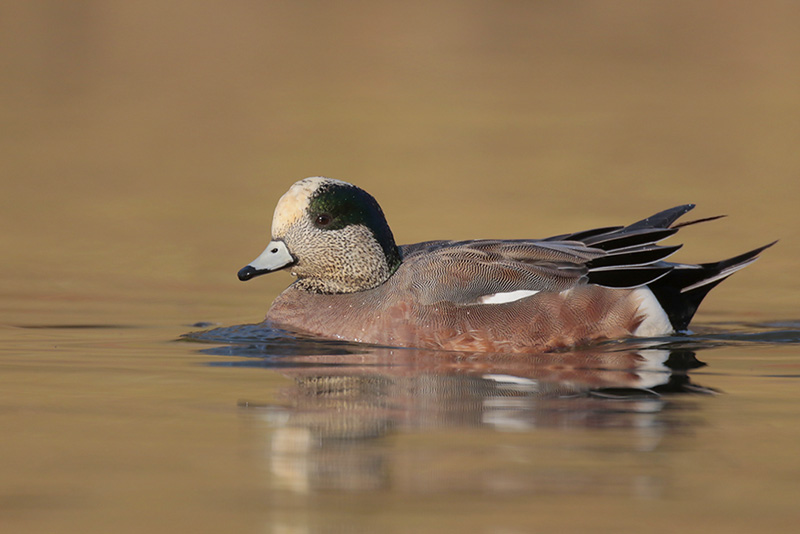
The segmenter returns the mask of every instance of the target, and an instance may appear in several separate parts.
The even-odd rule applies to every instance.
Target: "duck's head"
[[[245,281],[262,274],[288,268],[298,279],[295,286],[305,290],[322,293],[350,293],[374,288],[386,281],[400,264],[400,254],[380,206],[370,194],[347,182],[321,177],[313,177],[298,181],[281,197],[275,209],[272,225],[272,240],[262,254],[238,272],[239,279]]]

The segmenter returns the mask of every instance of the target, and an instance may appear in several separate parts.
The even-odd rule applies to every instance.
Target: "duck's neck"
[[[311,275],[299,275],[294,287],[309,292],[324,294],[340,294],[353,293],[373,289],[385,283],[397,270],[401,264],[401,257],[398,249],[393,242],[388,254],[383,247],[368,251],[362,250],[357,246],[338,264],[325,273],[315,273]]]

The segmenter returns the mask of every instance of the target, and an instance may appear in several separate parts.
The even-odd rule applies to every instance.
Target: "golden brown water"
[[[706,2],[524,3],[441,2],[431,5],[382,3],[32,2],[3,6],[0,36],[0,163],[3,260],[0,267],[0,528],[4,532],[401,532],[664,531],[793,532],[800,519],[800,417],[800,285],[797,280],[800,218],[800,9],[793,3]],[[226,327],[257,322],[290,277],[280,273],[241,285],[234,273],[264,248],[275,201],[294,180],[317,173],[352,181],[378,197],[400,243],[441,238],[536,237],[633,220],[677,204],[696,201],[698,217],[727,213],[728,219],[684,230],[680,261],[711,261],[781,239],[761,260],[712,291],[694,322],[700,336],[677,347],[708,365],[671,375],[678,392],[666,393],[665,354],[633,357],[616,345],[588,367],[581,359],[550,361],[374,351],[315,344],[277,333],[263,338],[246,329],[219,330],[202,340],[178,341],[200,323]],[[661,394],[621,390],[646,384]]]

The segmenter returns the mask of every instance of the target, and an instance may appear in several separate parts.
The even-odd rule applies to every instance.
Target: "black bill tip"
[[[238,279],[241,281],[246,281],[262,273],[255,268],[249,265],[245,266],[245,267],[238,271]]]

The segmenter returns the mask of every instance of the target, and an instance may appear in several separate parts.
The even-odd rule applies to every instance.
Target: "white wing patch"
[[[482,304],[498,304],[512,302],[531,296],[539,292],[535,290],[515,290],[517,291],[505,292],[501,292],[482,296],[477,299],[477,303]]]

